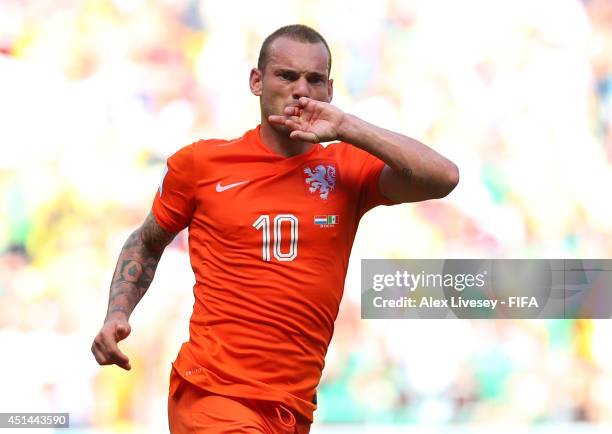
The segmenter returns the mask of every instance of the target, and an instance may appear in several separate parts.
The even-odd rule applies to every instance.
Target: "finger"
[[[130,362],[128,357],[122,352],[117,348],[108,355],[110,356],[108,364],[114,364],[126,370],[130,370],[131,368]]]
[[[93,342],[91,350],[97,363],[101,365],[105,365],[109,364],[109,363],[105,354],[100,347],[100,344],[95,341]]]
[[[310,98],[306,97],[300,97],[298,101],[299,106],[302,108],[306,107],[310,101],[313,101]]]
[[[109,365],[114,364],[126,370],[130,370],[131,366],[128,357],[120,351],[114,340],[107,337],[105,333],[99,333],[94,340],[91,350],[98,364],[103,365]]]
[[[282,125],[285,123],[286,118],[285,116],[277,115],[271,115],[269,116],[268,117],[268,121],[271,123]]]
[[[287,118],[286,117],[285,124],[288,128],[293,130],[297,130],[301,129],[301,121],[299,117],[295,116],[291,116]]]
[[[284,114],[287,116],[300,116],[301,112],[301,110],[299,107],[293,106],[286,106],[284,110]]]
[[[112,363],[109,354],[109,352],[105,343],[105,337],[103,332],[100,332],[96,337],[92,345],[92,351],[97,362],[101,365],[107,365]]]
[[[105,358],[108,363],[106,364],[116,364],[127,370],[126,366],[129,366],[129,358],[120,350],[114,337],[109,337],[108,335],[104,335],[101,344]]]
[[[113,361],[113,363],[123,369],[128,371],[131,370],[131,365],[129,360],[130,359],[126,357],[125,359],[117,359]]]
[[[318,136],[314,133],[310,132],[306,132],[298,130],[297,130],[290,132],[290,138],[295,140],[299,140],[314,143],[318,143],[319,141]]]

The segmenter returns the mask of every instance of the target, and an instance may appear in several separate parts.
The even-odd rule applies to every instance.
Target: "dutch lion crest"
[[[319,164],[313,170],[305,167],[304,172],[308,177],[304,180],[309,186],[309,191],[312,193],[318,192],[321,199],[327,200],[330,192],[334,189],[336,181],[336,166]]]

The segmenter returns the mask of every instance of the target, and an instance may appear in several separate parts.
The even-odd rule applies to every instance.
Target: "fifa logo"
[[[321,164],[316,166],[313,170],[305,167],[304,172],[308,177],[304,180],[309,186],[309,190],[312,194],[318,192],[321,199],[327,200],[330,193],[334,189],[336,180],[336,168],[332,165],[325,165]]]

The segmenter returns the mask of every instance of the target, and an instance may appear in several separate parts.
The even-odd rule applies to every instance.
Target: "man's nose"
[[[305,77],[300,77],[294,82],[293,93],[293,98],[297,100],[301,97],[310,97],[310,86],[308,82]]]

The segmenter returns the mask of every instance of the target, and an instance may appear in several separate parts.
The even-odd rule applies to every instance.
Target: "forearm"
[[[108,309],[106,319],[115,314],[124,314],[128,319],[137,304],[147,291],[152,281],[163,250],[151,248],[143,241],[140,228],[131,234],[124,245],[117,262],[110,289]]]
[[[457,184],[458,170],[455,164],[424,144],[419,141],[395,132],[378,127],[350,114],[346,114],[340,126],[339,139],[358,147],[374,155],[386,163],[400,177],[408,184],[430,191],[435,194],[445,195]]]

